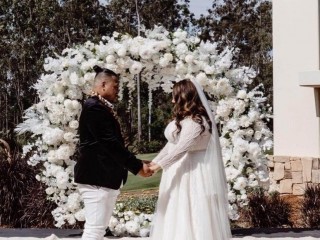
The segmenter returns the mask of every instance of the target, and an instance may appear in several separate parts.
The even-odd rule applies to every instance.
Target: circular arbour
[[[120,34],[115,32],[112,37],[105,37],[97,44],[88,41],[83,45],[66,49],[54,58],[48,57],[44,65],[45,72],[35,85],[40,101],[25,111],[25,121],[16,128],[18,132],[32,132],[34,137],[32,141],[23,147],[24,154],[29,158],[28,162],[32,165],[43,164],[43,170],[40,175],[36,176],[38,180],[44,182],[47,186],[46,192],[49,199],[56,202],[58,206],[53,212],[57,227],[67,223],[73,224],[78,220],[84,220],[81,200],[73,180],[73,167],[75,162],[72,158],[78,141],[77,134],[78,120],[81,110],[81,101],[89,91],[95,74],[91,68],[96,64],[113,70],[121,75],[121,89],[127,87],[133,91],[136,86],[135,75],[140,74],[141,81],[148,82],[150,95],[154,89],[160,88],[167,93],[171,92],[172,80],[177,81],[186,78],[194,79],[200,83],[204,89],[212,98],[211,105],[216,117],[221,135],[220,139],[229,187],[230,219],[238,219],[237,209],[247,203],[246,188],[259,185],[259,181],[266,181],[268,177],[264,150],[272,148],[272,134],[266,125],[269,120],[271,108],[265,105],[266,99],[259,86],[248,89],[256,73],[248,67],[232,67],[233,49],[227,48],[219,53],[215,43],[202,42],[195,36],[188,36],[187,32],[181,30],[171,33],[162,27],[157,27],[144,33],[144,37],[135,37]]]

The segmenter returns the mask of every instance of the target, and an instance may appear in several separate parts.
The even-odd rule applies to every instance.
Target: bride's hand
[[[150,162],[149,165],[149,169],[154,172],[156,172],[160,170],[161,169],[160,165],[157,164],[153,162]]]

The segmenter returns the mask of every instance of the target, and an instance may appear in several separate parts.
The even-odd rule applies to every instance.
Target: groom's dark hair
[[[109,69],[100,67],[101,66],[95,65],[93,68],[93,69],[96,73],[95,78],[99,77],[98,76],[98,75],[103,74],[106,76],[113,77],[117,77],[115,78],[119,79],[119,74],[117,74],[113,71]]]

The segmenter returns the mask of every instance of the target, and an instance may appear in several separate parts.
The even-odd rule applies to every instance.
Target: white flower
[[[82,209],[76,212],[75,213],[74,215],[77,220],[80,221],[85,221],[85,213],[84,209]]]
[[[178,61],[176,65],[176,72],[179,74],[186,74],[187,72],[187,68],[182,61]]]
[[[112,36],[115,38],[119,37],[120,33],[119,33],[115,31],[114,31]]]
[[[64,139],[68,142],[74,142],[75,140],[76,135],[74,133],[70,132],[66,132],[63,136]]]
[[[71,99],[81,99],[82,97],[82,93],[78,91],[78,89],[70,87],[69,88],[66,92],[67,96]]]
[[[55,191],[56,190],[52,187],[47,187],[49,188],[45,188],[47,189],[45,190],[47,195],[52,195]]]
[[[243,99],[247,98],[247,94],[245,90],[239,90],[237,94],[237,98]]]
[[[116,60],[115,56],[111,54],[112,55],[108,55],[106,58],[106,62],[110,64],[113,64]]]
[[[69,211],[73,212],[78,209],[79,209],[80,205],[81,198],[80,197],[79,193],[71,193],[68,197],[67,202],[66,204]]]
[[[69,110],[73,109],[73,105],[71,100],[70,99],[66,99],[64,102],[64,104],[65,108]]]
[[[127,222],[126,222],[125,226],[128,233],[133,235],[136,236],[138,235],[139,230],[139,226],[137,222],[133,221],[129,221]]]
[[[251,187],[255,187],[259,185],[259,184],[257,180],[252,180],[254,181],[250,180],[249,179],[248,186]]]
[[[241,138],[237,138],[236,140],[235,138],[234,144],[235,148],[239,149],[240,152],[244,152],[248,151],[249,146],[249,142]]]
[[[66,217],[67,222],[71,225],[75,224],[76,222],[76,220],[73,214],[68,214]]]
[[[71,84],[76,85],[79,83],[79,78],[76,72],[72,72],[70,75],[70,80]]]
[[[140,237],[148,237],[150,232],[150,230],[146,228],[141,228],[139,232]]]
[[[251,119],[249,120],[253,122],[259,119],[259,112],[258,112],[254,110],[250,110],[248,114],[248,117]]]
[[[237,200],[236,195],[233,191],[229,191],[228,194],[228,198],[229,202],[233,203]]]
[[[190,54],[189,54],[185,57],[185,61],[190,64],[194,61],[194,56]]]
[[[243,177],[238,177],[233,187],[233,188],[237,190],[241,190],[245,188],[247,185],[247,179]]]
[[[61,171],[57,173],[56,179],[57,183],[57,187],[61,189],[66,189],[69,181],[69,176],[66,172],[62,171]]]
[[[112,230],[113,229],[118,225],[119,221],[117,220],[118,219],[112,216],[111,217],[109,223],[108,227],[109,226]]]
[[[127,51],[125,47],[120,47],[117,51],[117,53],[119,57],[123,57],[126,56],[126,51]]]
[[[153,50],[152,52],[148,47],[146,48],[141,48],[139,52],[139,56],[140,55],[142,59],[147,60],[151,58],[153,54]]]
[[[71,146],[71,145],[66,144],[62,144],[56,151],[56,156],[58,159],[65,160],[69,160],[69,158],[73,155],[74,151],[72,147]]]
[[[134,61],[129,70],[131,74],[137,74],[141,72],[142,68],[142,64],[140,62]]]
[[[239,128],[239,125],[236,119],[232,119],[228,121],[226,127],[227,125],[227,129],[228,128],[235,131]]]
[[[79,126],[79,122],[76,120],[71,121],[69,123],[69,127],[73,129],[77,129]]]
[[[182,43],[178,44],[176,48],[176,52],[178,56],[187,54],[189,50],[188,51],[188,47],[185,43]]]
[[[263,149],[266,150],[270,150],[273,146],[273,141],[269,139],[270,140],[265,141],[263,145]]]
[[[84,74],[84,77],[83,77],[85,81],[85,82],[89,82],[90,83],[94,80],[95,74],[96,73],[88,73]]]
[[[216,91],[217,91],[219,95],[223,95],[227,96],[231,94],[233,90],[233,89],[230,84],[229,79],[225,78],[222,78],[218,80],[216,87],[217,88]]]
[[[119,223],[114,229],[113,234],[116,236],[121,236],[125,233],[126,229],[126,228],[125,224],[121,223]]]
[[[227,118],[231,113],[232,108],[228,101],[222,100],[220,101],[219,102],[219,103],[217,107],[216,113],[219,117],[220,116],[224,118]]]
[[[173,59],[173,55],[170,53],[165,53],[163,56],[163,58],[167,60],[169,62],[171,62]]]
[[[245,127],[246,128],[250,126],[252,122],[251,121],[249,117],[245,115],[243,115],[242,117],[241,115],[239,122],[241,127]],[[254,132],[250,132],[252,136],[253,133]],[[253,131],[252,128],[251,131]]]
[[[225,169],[226,173],[226,177],[228,181],[232,181],[237,178],[240,174],[241,172],[236,169],[233,167],[228,167]]]
[[[256,140],[260,140],[262,136],[262,132],[261,131],[257,131],[254,133],[254,137]]]
[[[61,129],[57,128],[49,129],[47,129],[43,134],[43,140],[46,144],[51,145],[53,145],[57,144],[62,141],[64,132]]]
[[[204,68],[204,72],[208,75],[214,74],[215,70],[215,67],[213,66],[207,66]]]
[[[239,116],[241,114],[246,110],[246,105],[244,101],[240,100],[236,100],[234,103],[234,105],[235,115]]]
[[[208,80],[207,76],[204,72],[200,72],[198,75],[197,73],[196,80],[201,86],[205,86],[206,85]]]

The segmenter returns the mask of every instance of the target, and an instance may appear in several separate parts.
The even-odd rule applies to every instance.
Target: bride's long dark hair
[[[210,127],[209,131],[212,132],[211,126],[211,122],[207,113],[205,109],[202,104],[196,88],[192,82],[188,79],[184,79],[174,84],[172,95],[173,93],[174,107],[173,116],[176,121],[177,133],[181,132],[181,126],[180,122],[187,117],[191,117],[193,120],[201,125],[202,133],[205,131],[205,125],[204,127],[203,117],[205,118]]]

